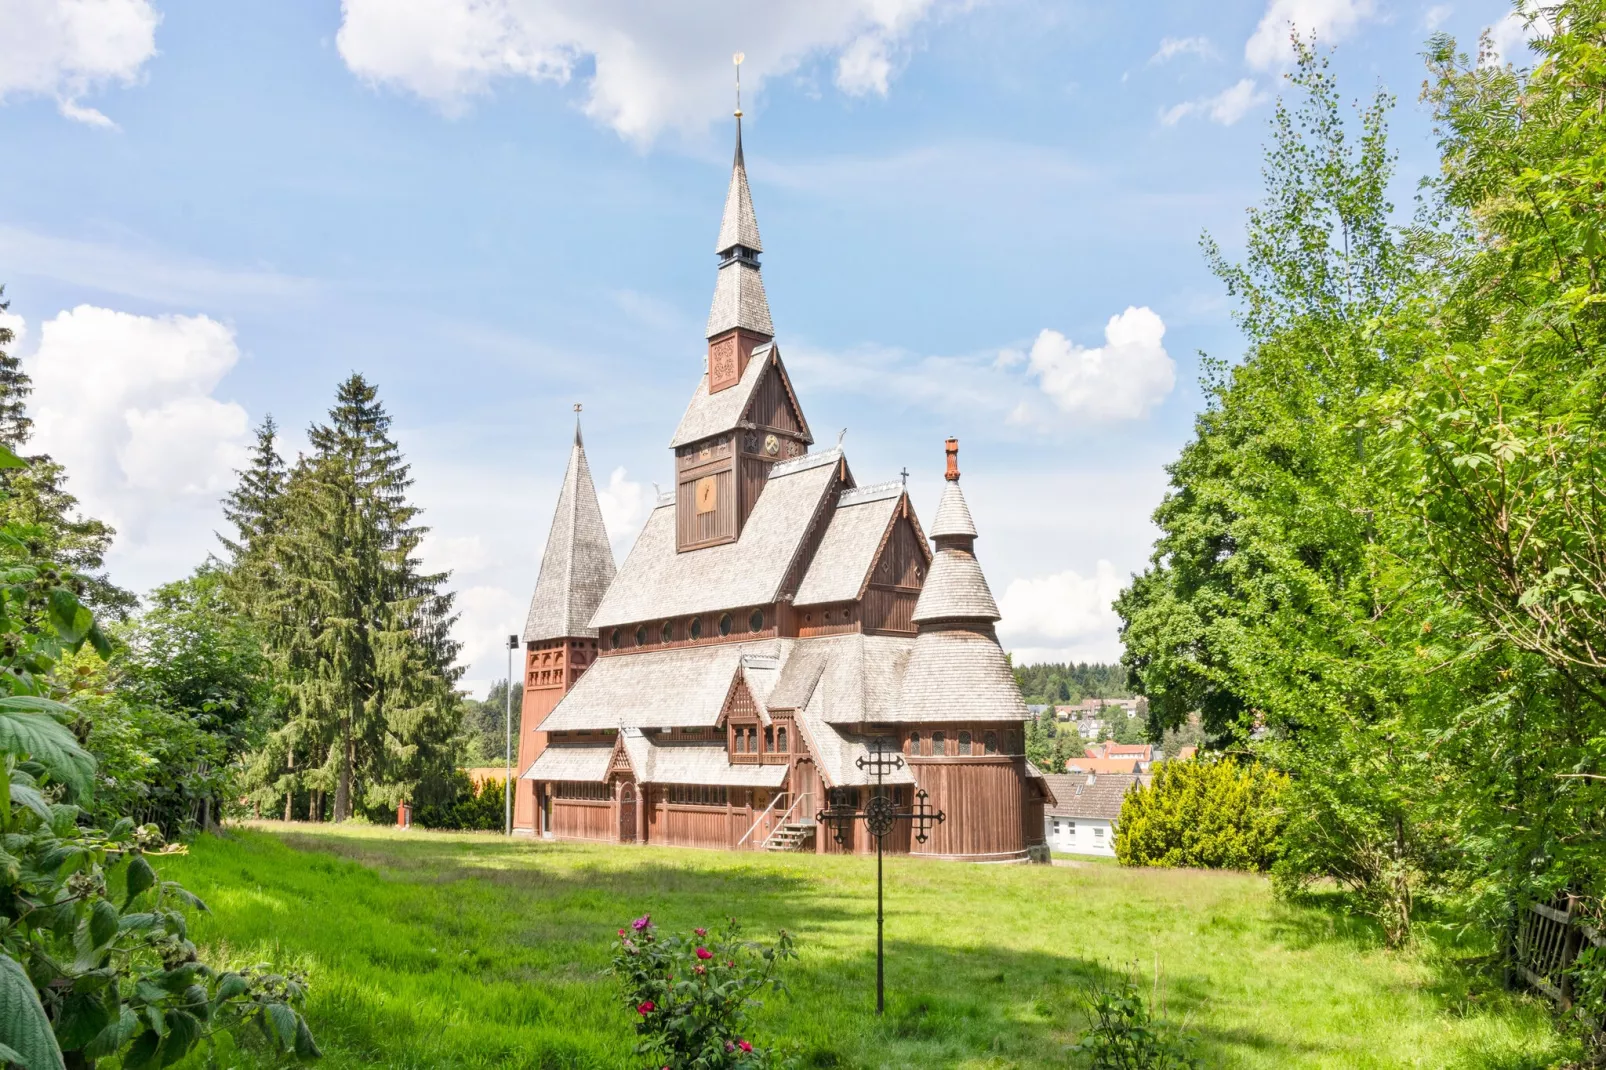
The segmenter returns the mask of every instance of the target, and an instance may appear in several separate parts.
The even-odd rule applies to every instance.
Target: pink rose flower
[[[703,947],[698,947],[695,953],[698,959],[703,960],[708,960],[713,958],[712,952]]]
[[[655,1003],[651,999],[638,1004],[637,1008],[638,1014],[645,1015],[649,1014],[656,1009]]]
[[[650,919],[650,913],[632,921],[632,926],[634,930],[639,932],[645,929],[651,924]]]
[[[700,938],[705,937],[707,930],[703,928],[695,928],[694,933]]]
[[[750,1053],[753,1049],[752,1044],[743,1039],[737,1041],[737,1047],[744,1052]]]

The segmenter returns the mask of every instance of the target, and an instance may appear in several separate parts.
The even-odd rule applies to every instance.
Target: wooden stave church
[[[857,486],[841,447],[818,452],[776,344],[758,261],[762,249],[744,165],[738,112],[735,158],[716,251],[720,260],[708,325],[706,369],[670,443],[676,465],[676,491],[661,497],[622,566],[615,568],[578,424],[522,639],[525,658],[514,832],[550,838],[743,849],[873,852],[862,824],[841,844],[813,823],[814,812],[834,802],[866,803],[872,782],[855,762],[876,746],[901,752],[906,765],[884,781],[895,804],[906,808],[922,787],[947,819],[918,844],[902,821],[886,841],[887,850],[957,860],[1013,863],[1041,853],[1049,787],[1024,756],[1026,711],[994,629],[1000,616],[973,551],[977,532],[959,484],[956,439],[946,442],[946,486],[928,540],[901,482]]]

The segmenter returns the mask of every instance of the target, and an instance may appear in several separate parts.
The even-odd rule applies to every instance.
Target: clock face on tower
[[[697,481],[695,492],[696,512],[701,514],[715,511],[717,497],[716,480],[712,477],[706,477]]]
[[[780,442],[776,435],[770,434],[765,437],[764,444],[764,452],[772,457],[778,455],[780,448]]]

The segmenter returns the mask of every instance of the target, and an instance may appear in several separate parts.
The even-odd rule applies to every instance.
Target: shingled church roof
[[[571,452],[522,637],[525,643],[557,638],[596,636],[589,620],[615,577],[616,568],[577,421]]]
[[[828,450],[775,464],[737,540],[684,553],[677,553],[674,500],[662,503],[655,509],[590,621],[596,630],[638,622],[773,603],[781,593],[782,583],[804,549],[812,517],[820,510],[837,479],[841,450]],[[736,627],[746,627],[746,620],[736,620]]]

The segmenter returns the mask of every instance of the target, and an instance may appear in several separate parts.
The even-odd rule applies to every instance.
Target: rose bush
[[[732,918],[717,935],[699,927],[687,935],[661,935],[646,914],[619,930],[611,970],[620,980],[623,999],[636,1019],[637,1054],[651,1057],[648,1065],[669,1070],[771,1070],[790,1064],[783,1054],[756,1046],[748,1036],[749,1012],[762,1004],[754,997],[763,990],[786,991],[776,969],[782,961],[796,957],[791,937],[782,929],[771,947],[741,940],[739,924]]]

